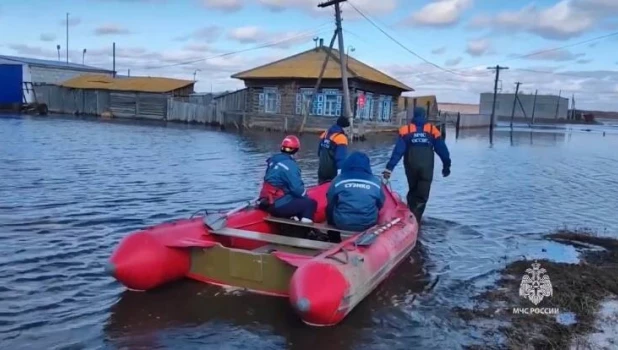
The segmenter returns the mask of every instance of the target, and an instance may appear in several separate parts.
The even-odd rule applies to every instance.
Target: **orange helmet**
[[[300,148],[300,141],[296,136],[292,135],[287,135],[283,140],[281,144],[281,151],[284,152],[293,154],[297,152]]]

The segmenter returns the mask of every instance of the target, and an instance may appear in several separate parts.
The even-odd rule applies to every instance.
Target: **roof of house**
[[[317,47],[280,60],[232,75],[232,78],[244,80],[249,79],[272,78],[279,79],[283,78],[312,79],[318,79],[323,63],[328,52],[328,48],[323,46]],[[412,88],[393,78],[348,55],[343,56],[348,59],[347,65],[348,77],[358,79],[365,80],[394,87],[406,91],[414,91]],[[339,60],[339,51],[333,48],[323,76],[324,79],[341,79],[341,74]]]
[[[52,68],[65,69],[77,70],[95,72],[100,72],[111,73],[114,71],[111,70],[69,62],[69,63],[63,61],[55,60],[49,60],[33,58],[26,57],[10,56],[4,55],[0,55],[0,60],[5,60],[17,62],[34,66],[48,67]]]
[[[164,93],[169,92],[192,85],[196,82],[192,81],[159,77],[135,77],[117,78],[101,75],[85,75],[73,78],[62,83],[61,86],[69,88],[84,89],[92,89],[122,91],[148,92],[155,93]]]

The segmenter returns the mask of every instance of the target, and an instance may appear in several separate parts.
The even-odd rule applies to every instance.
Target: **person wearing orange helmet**
[[[293,156],[300,150],[300,141],[296,136],[288,135],[283,139],[280,149],[281,152],[270,157],[267,161],[267,166],[262,186],[259,197],[261,207],[267,210],[271,215],[279,217],[296,218],[303,222],[309,223],[313,222],[314,216],[317,209],[317,202],[313,199],[308,197],[301,175],[301,170]]]

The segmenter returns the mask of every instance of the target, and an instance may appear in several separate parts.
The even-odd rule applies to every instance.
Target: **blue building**
[[[0,55],[0,72],[0,76],[10,76],[12,79],[0,79],[0,94],[14,95],[16,83],[19,87],[19,95],[22,96],[23,83],[32,83],[32,85],[42,85],[47,84],[54,85],[58,85],[67,80],[83,75],[100,74],[112,76],[114,72],[111,70],[62,61],[12,56]],[[32,91],[25,93],[27,102],[34,102]],[[21,79],[18,79],[15,73],[21,66]]]

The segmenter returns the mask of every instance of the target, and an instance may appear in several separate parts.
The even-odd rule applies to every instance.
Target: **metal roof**
[[[232,75],[232,78],[244,80],[251,79],[295,79],[304,78],[317,79],[319,75],[325,58],[328,53],[328,48],[323,46],[319,46],[289,57],[245,71]],[[344,55],[345,59],[349,78],[353,78],[365,80],[397,88],[404,91],[414,91],[414,89],[376,69],[350,56]],[[341,70],[338,50],[332,49],[330,52],[330,58],[323,75],[324,79],[341,79]]]
[[[37,59],[37,58],[22,57],[14,56],[0,55],[0,59],[18,62],[24,64],[54,68],[78,70],[85,71],[98,72],[113,73],[113,71],[106,69],[90,66],[74,63],[62,61],[54,60]]]
[[[60,85],[64,87],[79,89],[92,89],[118,91],[131,91],[140,92],[163,93],[171,92],[178,89],[193,85],[194,81],[167,78],[157,77],[128,77],[119,79],[101,75],[84,75],[67,80]]]

